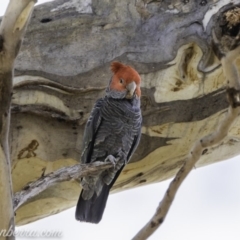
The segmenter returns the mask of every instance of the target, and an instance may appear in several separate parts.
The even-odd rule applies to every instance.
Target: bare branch
[[[94,175],[106,169],[113,167],[113,164],[109,162],[93,162],[95,163],[85,164],[79,164],[69,167],[65,167],[58,170],[54,172],[50,173],[45,176],[40,178],[36,181],[31,183],[26,186],[25,186],[23,190],[14,194],[14,201],[13,199],[14,211],[15,211],[23,204],[28,200],[33,197],[50,187],[57,183],[81,178],[85,176]]]
[[[224,72],[226,78],[229,82],[228,99],[230,103],[226,116],[218,127],[218,128],[215,132],[204,137],[195,143],[191,149],[190,153],[189,153],[185,162],[172,181],[169,186],[166,192],[155,213],[148,223],[138,232],[132,240],[145,240],[151,235],[161,226],[164,221],[173,201],[176,194],[181,184],[190,172],[196,163],[200,158],[203,152],[206,148],[219,143],[226,137],[230,128],[240,113],[240,80],[239,73],[236,66],[235,61],[240,55],[240,46],[234,50],[227,53],[225,57],[221,60],[223,66]]]
[[[165,195],[159,205],[156,212],[149,222],[143,227],[133,239],[134,240],[141,240],[146,239],[156,231],[158,227],[160,227],[164,220],[170,208],[176,194],[181,184],[190,172],[194,166],[201,156],[204,149],[218,143],[223,140],[226,136],[229,129],[232,124],[240,112],[240,108],[234,108],[230,107],[226,117],[219,127],[219,129],[214,133],[204,137],[193,146],[191,151],[188,156],[184,164],[178,172],[175,177],[170,184],[168,189],[165,194]]]
[[[0,28],[0,33],[3,43],[3,48],[2,50],[8,58],[8,64],[12,64],[14,60],[17,55],[21,45],[21,40],[22,38],[29,19],[33,10],[36,0],[21,0],[23,1],[10,0],[10,1],[5,14],[2,20]],[[10,69],[8,70],[12,70],[12,69],[11,65],[9,65]]]
[[[21,45],[21,40],[22,38],[32,12],[35,2],[34,0],[23,0],[19,1],[15,0],[10,0],[10,1],[0,26],[0,107],[0,178],[0,194],[1,198],[0,205],[0,215],[1,219],[0,224],[0,230],[8,231],[8,229],[14,230],[14,215],[12,203],[12,183],[10,169],[9,137],[8,137],[10,122],[10,107],[12,88],[14,61],[17,55]],[[13,235],[11,236],[0,236],[1,239],[16,239]]]

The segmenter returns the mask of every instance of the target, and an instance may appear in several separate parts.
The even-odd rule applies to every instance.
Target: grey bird
[[[141,91],[140,89],[141,79],[136,70],[129,66],[118,62],[112,62],[111,67],[113,75],[107,88],[105,96],[97,101],[94,106],[86,125],[83,140],[83,150],[81,158],[81,163],[91,163],[97,161],[109,161],[114,163],[114,167],[101,172],[95,176],[88,176],[81,179],[82,190],[77,204],[75,216],[77,220],[86,222],[97,223],[101,221],[110,190],[116,180],[124,167],[129,161],[136,149],[139,143],[141,135],[141,130],[142,118],[140,104]]]

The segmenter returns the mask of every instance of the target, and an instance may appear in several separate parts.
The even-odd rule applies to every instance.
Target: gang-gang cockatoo
[[[141,90],[140,89],[141,79],[137,71],[131,67],[118,62],[112,62],[111,67],[113,75],[106,90],[106,93],[104,97],[96,101],[86,125],[83,140],[83,152],[81,158],[81,163],[89,163],[97,161],[109,161],[113,162],[115,166],[94,176],[88,176],[81,179],[82,191],[79,198],[76,209],[76,220],[94,223],[98,223],[102,217],[110,190],[116,180],[124,167],[128,162],[136,149],[140,140],[142,119],[140,105]]]

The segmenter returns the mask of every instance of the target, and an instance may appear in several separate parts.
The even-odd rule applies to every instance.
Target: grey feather
[[[110,155],[119,159],[116,167],[102,172],[98,175],[93,177],[86,177],[82,179],[83,190],[80,196],[76,211],[76,218],[81,221],[96,222],[100,221],[102,216],[110,189],[125,165],[130,159],[137,147],[141,136],[141,127],[142,119],[140,107],[140,100],[137,96],[130,100],[126,99],[116,99],[111,97],[113,96],[106,95],[105,97],[97,101],[91,113],[85,129],[83,147],[83,153],[81,159],[82,164],[97,161],[104,161]],[[92,212],[97,210],[97,214]]]

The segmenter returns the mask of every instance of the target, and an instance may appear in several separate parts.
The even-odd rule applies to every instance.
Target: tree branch
[[[14,211],[15,211],[23,204],[28,200],[33,197],[50,187],[60,182],[67,181],[84,177],[84,176],[95,175],[101,171],[108,169],[114,166],[112,165],[114,164],[107,162],[93,162],[95,163],[83,164],[79,164],[69,167],[64,167],[54,172],[50,173],[45,176],[40,178],[36,181],[31,183],[26,186],[25,186],[23,190],[14,194],[13,204],[14,206]]]
[[[240,46],[234,50],[227,53],[225,57],[221,59],[222,64],[224,72],[226,78],[229,82],[228,99],[230,103],[227,114],[215,132],[204,137],[198,141],[194,144],[183,165],[174,178],[170,184],[166,192],[155,213],[148,223],[135,235],[132,240],[145,240],[151,235],[161,226],[164,221],[173,201],[176,194],[180,186],[197,162],[200,158],[203,152],[206,148],[219,143],[226,137],[230,128],[240,113],[240,79],[238,70],[236,64],[236,60],[240,55]]]
[[[13,71],[14,67],[14,61],[19,51],[21,44],[21,40],[23,36],[34,6],[35,1],[31,0],[10,0],[10,1],[0,26],[0,194],[1,198],[0,203],[0,230],[8,231],[10,229],[14,232],[14,215],[12,203],[12,183],[10,169],[9,137],[10,115],[10,107],[12,88]],[[0,240],[7,239],[11,240],[16,239],[11,233],[10,236],[0,236]]]

